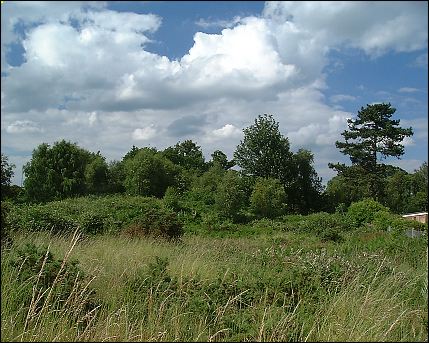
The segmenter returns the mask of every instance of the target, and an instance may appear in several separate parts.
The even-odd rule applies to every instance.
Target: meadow
[[[1,263],[1,341],[428,341],[428,264],[427,235],[419,238],[409,238],[399,230],[384,230],[376,225],[365,225],[340,231],[331,227],[340,220],[332,214],[315,214],[307,216],[284,216],[274,220],[262,219],[240,224],[208,224],[204,218],[198,222],[181,219],[184,224],[180,235],[161,235],[169,229],[169,212],[159,222],[168,229],[157,231],[158,235],[136,234],[141,223],[131,220],[125,225],[124,220],[146,210],[131,212],[135,197],[119,202],[122,210],[103,213],[107,228],[95,233],[93,227],[103,228],[94,210],[103,208],[98,201],[112,204],[112,200],[84,198],[12,210],[8,213],[11,241],[2,246]],[[57,214],[50,217],[54,223],[68,223],[68,231],[61,230],[51,223],[37,224],[34,213],[45,213],[44,221],[48,210]],[[93,216],[78,210],[79,204],[88,209]],[[81,218],[91,218],[85,226]],[[323,231],[317,230],[317,226],[326,226]],[[116,217],[120,214],[123,219],[120,223]],[[114,231],[114,224],[123,229]],[[33,213],[26,220],[25,213]]]

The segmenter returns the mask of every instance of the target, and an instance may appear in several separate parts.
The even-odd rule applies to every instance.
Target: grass
[[[30,233],[16,232],[13,237],[14,243],[10,249],[2,249],[2,322],[1,331],[2,341],[427,341],[427,275],[427,238],[412,239],[387,233],[361,232],[349,232],[341,243],[323,241],[311,234],[270,230],[269,234],[221,238],[197,235],[185,235],[180,242],[171,242],[147,237],[131,239],[123,236],[103,235],[84,237],[44,232]],[[19,278],[19,268],[12,268],[8,262],[13,258],[13,252],[31,242],[38,246],[48,246],[54,256],[65,261],[76,259],[86,278],[73,284],[72,291],[61,306],[53,306],[56,288],[53,284],[44,291],[53,295],[42,304],[37,305],[37,274],[27,281],[32,291],[32,301],[27,305],[18,302],[26,288]],[[85,311],[79,311],[90,295],[91,290],[95,291],[95,305]]]

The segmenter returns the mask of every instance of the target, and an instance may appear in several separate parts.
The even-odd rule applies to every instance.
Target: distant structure
[[[428,212],[422,212],[418,213],[414,213],[406,214],[402,215],[403,218],[409,220],[415,220],[422,223],[428,223]]]

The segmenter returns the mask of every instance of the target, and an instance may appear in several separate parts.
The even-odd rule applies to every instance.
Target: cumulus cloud
[[[133,131],[132,138],[138,140],[149,140],[155,137],[157,133],[157,131],[156,129],[153,125],[148,127],[142,128],[138,128]]]
[[[222,139],[233,138],[238,138],[242,136],[242,132],[243,131],[231,124],[225,124],[224,126],[218,129],[212,130],[209,134],[206,139],[210,141],[214,141]]]
[[[340,45],[344,45],[364,50],[369,55],[378,56],[390,50],[399,52],[420,50],[427,46],[428,26],[427,3],[419,2],[395,2],[391,3],[375,2],[370,4],[363,2],[340,1],[330,2],[300,2],[289,1],[285,2],[267,2],[264,11],[264,16],[270,18],[286,31],[294,30],[296,32],[304,31],[316,35],[314,40],[325,42],[321,47]],[[310,34],[301,43],[312,42]]]

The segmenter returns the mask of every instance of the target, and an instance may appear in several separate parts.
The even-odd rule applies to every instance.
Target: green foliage
[[[398,127],[400,120],[390,119],[397,109],[391,107],[391,103],[383,104],[366,105],[368,106],[358,111],[357,119],[348,119],[349,130],[345,130],[342,134],[345,139],[345,142],[336,141],[336,146],[342,153],[349,156],[353,165],[357,165],[361,167],[364,172],[359,175],[353,175],[350,181],[360,178],[365,178],[368,183],[369,187],[370,196],[379,199],[383,194],[384,166],[377,164],[379,157],[382,159],[391,156],[399,158],[404,152],[404,147],[401,143],[405,137],[411,136],[413,132],[411,128],[405,129]],[[329,166],[340,172],[346,171],[348,167],[343,164],[334,164],[330,163]]]
[[[394,212],[399,214],[423,211],[427,210],[427,189],[428,185],[427,180],[427,164],[425,161],[419,169],[414,171],[414,173],[408,173],[405,171],[398,168],[396,171],[387,177],[386,182],[385,195],[382,202]]]
[[[321,181],[316,172],[313,165],[314,157],[310,150],[300,149],[297,153],[293,155],[291,167],[293,172],[293,176],[290,183],[287,184],[287,190],[286,188],[288,202],[291,206],[293,211],[296,213],[306,214],[313,211],[318,211],[322,205],[322,199],[321,195],[323,188]]]
[[[76,225],[84,232],[91,235],[96,234],[105,233],[106,229],[105,217],[99,213],[92,211],[86,211],[80,215]]]
[[[321,212],[317,213],[311,214],[305,217],[298,223],[297,227],[299,231],[313,233],[320,237],[322,240],[341,241],[343,240],[342,234],[350,229],[350,221],[346,216],[338,214],[329,214],[325,212]]]
[[[230,219],[236,221],[240,219],[240,212],[246,204],[246,193],[244,189],[244,184],[238,172],[231,170],[226,172],[226,173],[217,189],[215,197],[215,207],[218,212],[222,217],[226,219]]]
[[[82,280],[84,277],[84,273],[78,266],[78,260],[66,261],[63,267],[64,271],[60,271],[63,260],[55,259],[47,246],[41,246],[39,247],[29,242],[28,244],[13,251],[13,256],[8,262],[14,267],[20,270],[18,276],[20,281],[24,282],[31,278],[38,277],[38,283],[42,288],[44,290],[53,285],[53,283],[56,278],[60,278],[62,282],[60,284],[62,290],[58,293],[64,297],[63,300],[71,293],[75,280]],[[27,300],[31,300],[31,292],[29,292]]]
[[[113,338],[122,341],[306,341],[427,341],[427,266],[426,261],[427,237],[413,239],[369,227],[340,234],[345,240],[333,242],[336,238],[328,232],[323,236],[316,237],[313,233],[289,232],[283,228],[288,223],[304,221],[307,216],[284,215],[285,223],[274,220],[263,219],[242,227],[236,226],[239,230],[254,230],[254,234],[246,237],[220,239],[216,237],[186,236],[181,244],[153,239],[134,241],[120,237],[98,236],[78,242],[73,255],[78,257],[84,271],[95,278],[89,287],[94,287],[103,306],[96,316],[90,317],[89,326],[80,326],[82,317],[62,322],[63,312],[55,310],[45,316],[39,316],[35,319],[40,325],[25,326],[26,309],[21,310],[23,301],[13,300],[31,294],[34,283],[14,282],[3,262],[12,251],[2,252],[2,339],[8,341],[21,336],[23,341],[101,341]],[[17,240],[22,246],[27,242],[50,242],[53,251],[64,250],[67,245],[69,236],[18,235]]]
[[[18,230],[22,229],[30,231],[41,231],[46,230],[54,232],[73,232],[77,227],[77,222],[73,221],[67,213],[63,210],[58,210],[59,206],[55,206],[53,202],[48,204],[15,206],[10,210],[9,222],[12,230]]]
[[[197,201],[201,201],[207,205],[213,205],[215,202],[215,194],[216,196],[218,186],[220,185],[225,174],[224,169],[219,165],[214,165],[207,171],[199,177],[195,179],[192,185],[191,189],[188,193],[188,197],[192,199]]]
[[[413,184],[413,188],[415,196],[410,200],[410,207],[409,212],[420,211],[428,211],[428,165],[425,161],[420,167],[420,168],[414,171],[412,179]]]
[[[182,208],[180,195],[177,189],[173,187],[168,187],[164,195],[163,199],[165,206],[171,209],[176,212],[180,211]]]
[[[105,158],[98,154],[93,156],[91,161],[86,165],[85,170],[85,179],[87,191],[91,194],[100,194],[105,193],[108,189],[108,170],[109,168],[105,160]]]
[[[303,216],[298,214],[289,214],[281,217],[281,222],[284,223],[284,230],[287,231],[295,231],[299,230],[299,226],[300,222],[307,216]]]
[[[10,210],[10,204],[4,201],[1,201],[1,245],[9,245],[11,242],[10,231],[10,227],[7,220],[7,217]]]
[[[391,176],[387,178],[385,194],[384,202],[390,209],[392,211],[396,213],[405,213],[410,212],[409,207],[412,196],[413,198],[412,180],[412,176],[406,172],[401,170],[396,172]]]
[[[337,204],[343,203],[347,208],[350,204],[364,199],[370,197],[369,185],[364,175],[363,169],[359,166],[350,166],[328,181],[325,192],[328,204],[328,210],[333,211]]]
[[[125,191],[124,183],[125,179],[125,175],[124,164],[122,161],[111,161],[108,165],[108,193],[124,193]]]
[[[234,154],[234,158],[238,166],[242,168],[242,173],[266,178],[270,177],[280,179],[282,183],[289,181],[291,177],[289,173],[292,155],[288,139],[282,136],[279,130],[278,124],[271,115],[264,114],[264,116],[259,115],[255,120],[255,123],[249,127],[244,129],[244,140],[240,142]]]
[[[106,196],[101,198],[93,197],[76,198],[36,205],[13,206],[10,212],[9,221],[11,229],[18,230],[41,231],[48,230],[55,232],[69,233],[80,227],[83,233],[90,235],[109,232],[118,234],[122,230],[134,226],[135,235],[151,235],[175,238],[181,236],[183,232],[182,224],[178,220],[177,215],[173,210],[166,208],[161,200],[151,198],[124,196]]]
[[[265,114],[264,116],[259,115],[254,124],[244,130],[244,140],[240,142],[234,154],[234,159],[237,164],[245,175],[267,178],[274,178],[280,181],[286,193],[289,208],[295,212],[300,213],[308,213],[312,211],[319,210],[321,206],[321,193],[323,188],[313,166],[313,155],[309,150],[301,149],[294,155],[290,150],[290,146],[288,138],[283,136],[279,130],[279,125],[274,119],[272,115]]]
[[[140,149],[133,145],[130,151],[125,154],[121,162],[124,162],[129,159],[133,159],[136,155],[141,149]]]
[[[24,186],[26,194],[29,200],[34,201],[43,202],[81,195],[85,194],[86,190],[85,179],[85,170],[86,166],[91,159],[91,154],[87,151],[79,147],[75,144],[63,140],[55,143],[52,147],[45,143],[38,146],[33,152],[31,161],[24,166],[24,172],[26,177],[24,181]]]
[[[215,231],[219,229],[223,221],[221,217],[218,212],[214,211],[210,211],[202,214],[201,226],[207,231]]]
[[[187,170],[192,170],[198,172],[202,172],[206,169],[205,164],[205,160],[201,148],[195,143],[191,140],[186,140],[183,142],[179,142],[173,147],[169,147],[163,151],[164,156],[166,157],[175,164],[180,166]]]
[[[351,204],[349,208],[347,213],[350,218],[355,224],[356,227],[359,227],[363,225],[372,223],[374,219],[375,214],[380,211],[389,212],[389,209],[384,206],[378,202],[371,198],[367,198],[367,199]]]
[[[13,170],[15,167],[15,165],[8,162],[8,157],[2,153],[1,154],[1,198],[4,199],[9,193],[11,179],[14,174]]]
[[[384,211],[379,211],[374,214],[374,217],[372,223],[376,230],[391,231],[399,232],[403,234],[406,229],[413,227],[414,223],[421,224],[415,221],[409,221],[402,218],[401,216]]]
[[[177,219],[177,214],[169,209],[162,206],[154,208],[146,208],[143,214],[133,220],[133,222],[122,231],[127,235],[133,237],[140,237],[149,236],[169,238],[179,238],[183,233],[182,223]]]
[[[234,166],[235,165],[235,161],[234,160],[228,161],[227,156],[226,154],[219,150],[215,150],[211,155],[212,159],[210,163],[211,166],[218,165],[222,168],[222,169],[227,170]]]
[[[254,187],[250,198],[250,202],[251,208],[254,213],[260,217],[273,218],[284,214],[286,205],[285,203],[286,199],[286,194],[284,190],[282,185],[278,179],[266,178],[258,178]]]
[[[48,305],[52,311],[59,310],[66,305],[67,301],[75,294],[83,289],[83,282],[86,278],[85,274],[79,266],[78,260],[63,261],[54,257],[47,246],[38,246],[28,242],[25,246],[16,247],[11,253],[10,257],[6,260],[7,266],[16,272],[16,280],[19,284],[20,289],[14,302],[9,310],[17,310],[23,306],[26,308],[30,307],[29,312],[34,314],[44,309]],[[89,295],[76,311],[87,311],[95,306],[95,292],[91,291]],[[26,318],[22,317],[18,320],[23,320]],[[36,294],[36,298],[32,297]]]
[[[142,148],[132,158],[128,158],[125,162],[125,187],[128,194],[133,195],[153,196],[162,197],[169,186],[174,186],[176,182],[176,178],[179,173],[179,169],[168,159],[154,149],[148,148]]]

